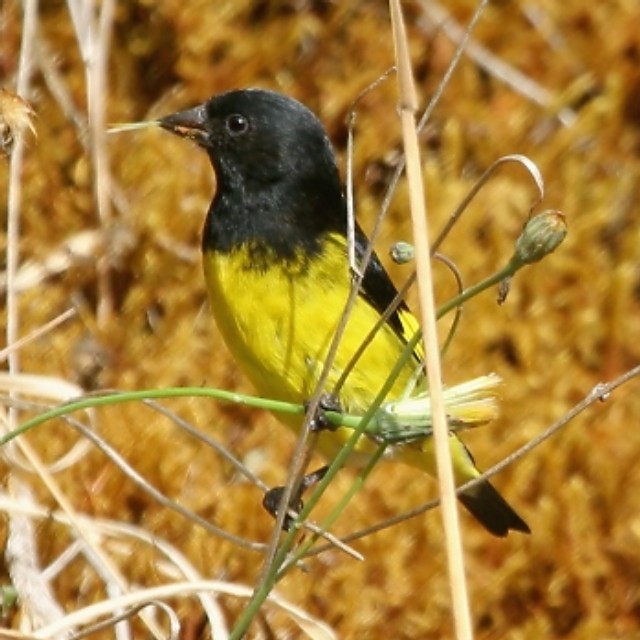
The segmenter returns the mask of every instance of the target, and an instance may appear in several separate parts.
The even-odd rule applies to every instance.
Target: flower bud
[[[402,241],[398,241],[392,245],[389,252],[392,260],[397,264],[404,264],[414,260],[415,252],[414,246],[409,243]]]
[[[512,260],[521,265],[535,263],[555,250],[563,241],[567,232],[567,226],[565,216],[562,212],[555,210],[548,210],[528,220],[516,243],[515,251]]]

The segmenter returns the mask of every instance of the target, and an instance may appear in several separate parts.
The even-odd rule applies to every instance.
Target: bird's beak
[[[208,135],[206,128],[207,115],[204,105],[192,109],[181,111],[159,119],[159,123],[161,127],[179,136],[191,139],[197,143],[203,145],[207,143]]]

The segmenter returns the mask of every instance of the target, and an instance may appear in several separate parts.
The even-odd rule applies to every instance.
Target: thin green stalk
[[[455,308],[487,289],[501,282],[507,278],[512,277],[522,265],[516,264],[509,262],[506,266],[490,276],[476,284],[469,287],[440,307],[437,311],[437,318],[439,319]]]
[[[50,420],[64,416],[77,411],[129,402],[153,399],[166,399],[184,397],[206,397],[275,412],[295,414],[304,414],[304,406],[266,399],[248,395],[216,389],[196,387],[171,388],[111,392],[106,395],[92,395],[67,402],[26,421],[14,430],[0,438],[0,447],[25,432]],[[333,414],[335,419],[339,414]]]
[[[368,462],[358,475],[350,488],[327,517],[320,525],[320,529],[324,532],[328,531],[342,513],[356,493],[362,488],[366,479],[376,466],[386,450],[385,444],[379,446]],[[294,555],[284,564],[277,577],[278,581],[289,569],[296,565],[299,560],[303,558],[319,538],[319,534],[315,534],[311,539],[297,549]]]

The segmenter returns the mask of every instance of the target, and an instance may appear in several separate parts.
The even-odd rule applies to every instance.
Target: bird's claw
[[[342,413],[342,407],[337,397],[331,394],[327,393],[321,396],[315,413],[311,418],[309,424],[311,432],[319,432],[325,430],[334,431],[338,427],[330,422],[325,413],[331,411],[331,412]],[[304,405],[307,413],[311,403],[307,401]]]
[[[302,494],[306,489],[320,481],[325,476],[329,466],[325,466],[304,476],[295,495],[291,496],[288,508],[288,511],[294,511],[297,515],[302,509],[304,504],[302,500]],[[263,506],[272,517],[277,518],[279,508],[281,504],[283,494],[285,490],[285,486],[277,486],[266,492],[262,501]],[[294,515],[287,513],[283,521],[283,527],[284,531],[289,531],[294,522]]]

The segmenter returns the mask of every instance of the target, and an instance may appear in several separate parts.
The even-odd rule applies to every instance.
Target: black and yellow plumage
[[[262,396],[302,404],[312,396],[351,287],[346,234],[346,207],[334,153],[321,122],[303,104],[277,93],[257,89],[233,91],[214,97],[201,106],[165,117],[159,122],[166,130],[191,139],[207,151],[216,175],[216,192],[206,219],[202,241],[205,277],[216,322],[232,354]],[[364,413],[378,392],[407,341],[415,332],[418,323],[402,303],[376,334],[353,367],[339,393],[340,404],[347,412]],[[397,291],[375,253],[365,272],[362,287],[330,371],[327,389],[332,389],[360,345],[396,295]],[[529,528],[487,481],[460,495],[461,502],[492,533],[503,537],[511,529],[528,532]],[[434,475],[435,461],[431,437],[418,442],[389,448],[389,456]],[[480,475],[472,459],[457,435],[449,436],[456,483],[461,484]],[[416,385],[416,368],[421,359],[417,350],[413,362],[405,365],[387,398],[400,398]],[[317,444],[324,455],[331,459],[353,432],[341,428],[321,433]],[[353,462],[362,462],[377,446],[364,436],[360,439]],[[360,228],[356,229],[356,255],[362,255],[368,243]],[[301,427],[300,417],[287,417],[286,424],[295,429]],[[425,388],[423,376],[417,382],[417,390]]]

